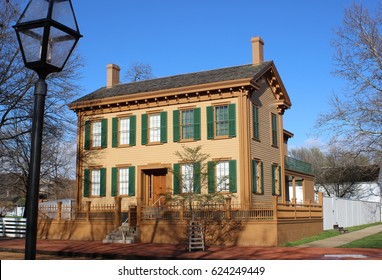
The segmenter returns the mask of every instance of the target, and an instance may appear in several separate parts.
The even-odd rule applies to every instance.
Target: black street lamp
[[[41,150],[45,99],[47,92],[47,85],[44,79],[50,74],[56,72],[60,72],[64,67],[78,41],[82,36],[79,31],[71,0],[30,0],[26,8],[18,21],[14,27],[16,32],[24,62],[26,67],[35,71],[38,75],[39,79],[35,85],[35,92],[34,111],[32,127],[32,133],[31,154],[29,172],[29,180],[27,192],[26,214],[27,222],[25,248],[25,259],[35,259],[36,255],[37,223],[40,170],[41,160]]]

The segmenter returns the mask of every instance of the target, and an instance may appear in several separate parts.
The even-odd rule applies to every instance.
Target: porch
[[[128,211],[121,211],[121,199],[117,197],[114,204],[106,205],[97,205],[87,201],[83,210],[70,209],[59,203],[56,207],[39,207],[39,232],[40,238],[49,239],[93,240],[102,240],[107,234],[121,226],[125,221],[130,227],[139,227],[139,241],[153,243],[183,243],[184,237],[187,225],[192,217],[202,222],[206,232],[207,244],[226,244],[276,246],[282,243],[318,233],[322,230],[322,194],[320,193],[318,202],[307,201],[303,203],[287,202],[280,202],[278,196],[273,197],[272,203],[259,203],[251,206],[234,204],[228,199],[222,204],[199,205],[194,203],[191,209],[170,203],[160,207],[138,207],[132,204]]]

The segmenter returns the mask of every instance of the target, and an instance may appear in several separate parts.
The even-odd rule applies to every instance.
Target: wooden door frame
[[[169,192],[172,190],[172,173],[167,170],[172,169],[171,168],[171,164],[149,164],[142,166],[138,166],[138,179],[137,198],[137,202],[139,206],[149,206],[148,203],[148,190],[144,188],[148,187],[147,186],[144,181],[145,173],[145,171],[152,170],[166,169],[167,171],[166,178],[166,191]]]

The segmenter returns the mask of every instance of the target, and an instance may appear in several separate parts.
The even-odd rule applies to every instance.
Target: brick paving
[[[183,245],[155,244],[116,244],[96,242],[52,240],[37,240],[37,254],[36,259],[110,259],[121,260],[125,259],[142,260],[159,260],[178,259],[182,260],[191,259],[218,260],[314,260],[337,259],[365,259],[382,260],[382,248],[378,249],[352,248],[328,248],[306,247],[243,247],[239,246],[219,247],[215,246],[209,247],[204,251],[188,252]],[[13,259],[8,253],[14,253],[14,259],[23,259],[23,255],[25,243],[24,239],[0,239],[0,259]]]
[[[150,243],[123,244],[80,241],[58,240],[37,240],[36,259],[109,259],[122,260],[126,259],[137,260],[163,260],[178,259],[182,260],[193,259],[216,260],[314,260],[337,259],[355,259],[382,260],[382,248],[375,249],[363,248],[336,248],[336,247],[350,242],[382,231],[382,225],[376,225],[365,229],[318,241],[306,244],[296,247],[252,247],[232,246],[222,247],[212,246],[203,251],[188,252],[185,245],[156,244]],[[0,260],[24,259],[25,239],[20,239],[0,238]]]

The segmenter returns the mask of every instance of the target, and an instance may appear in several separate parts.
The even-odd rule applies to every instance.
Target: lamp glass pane
[[[72,36],[54,27],[51,27],[50,36],[48,43],[47,56],[47,63],[59,68],[63,67],[73,48],[77,40]]]
[[[21,19],[20,17],[19,23],[22,23],[35,20],[44,19],[47,17],[49,5],[49,1],[45,0],[31,0],[24,12],[24,13]]]
[[[31,62],[40,61],[41,57],[41,50],[44,27],[41,27],[37,28],[20,31],[19,34],[21,43],[24,53],[26,62],[28,63]]]
[[[54,0],[54,5],[52,11],[52,19],[78,32],[77,28],[73,10],[72,9],[70,1],[66,0]]]

